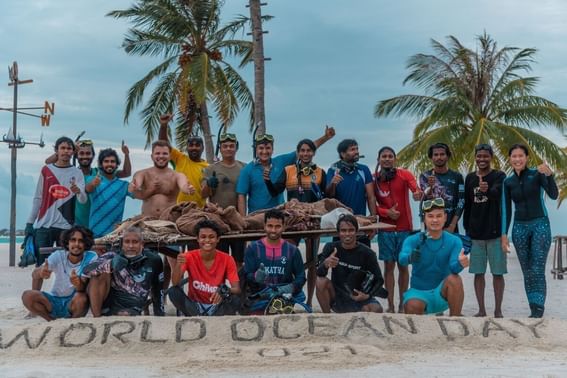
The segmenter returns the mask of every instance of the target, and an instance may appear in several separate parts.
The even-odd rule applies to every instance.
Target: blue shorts
[[[429,290],[420,290],[412,288],[405,292],[403,297],[404,297],[403,303],[404,305],[410,300],[417,300],[421,301],[425,303],[425,314],[440,313],[445,311],[449,308],[447,300],[441,295],[441,293],[445,280],[443,280],[436,288]]]
[[[364,301],[358,302],[349,297],[346,298],[342,296],[336,297],[334,301],[331,305],[331,309],[337,313],[343,313],[358,312],[362,311],[362,307],[369,304],[378,304],[376,305],[381,306],[376,298],[372,297]]]
[[[52,307],[50,314],[52,318],[56,319],[63,318],[70,318],[71,314],[69,308],[70,303],[74,297],[75,293],[71,294],[72,295],[62,297],[56,296],[46,292],[41,292],[49,301]]]
[[[378,233],[378,239],[379,259],[383,261],[392,262],[397,262],[404,240],[410,235],[410,231],[403,231],[399,232],[393,231],[387,232],[383,231]]]
[[[489,264],[492,275],[502,275],[507,273],[507,254],[501,249],[501,239],[499,238],[488,240],[472,240],[472,246],[470,256],[469,272],[475,274],[482,274],[486,273],[487,263]]]

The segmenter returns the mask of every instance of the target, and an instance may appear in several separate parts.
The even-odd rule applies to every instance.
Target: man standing
[[[441,197],[430,200],[426,200],[422,203],[421,210],[424,214],[424,220],[426,231],[412,235],[405,239],[399,259],[399,263],[404,267],[412,263],[411,287],[404,295],[404,310],[406,314],[434,314],[444,312],[448,308],[451,316],[461,316],[464,295],[462,279],[458,274],[470,264],[468,258],[464,253],[461,241],[459,237],[443,230],[447,217],[444,201]]]
[[[58,160],[52,164],[45,165],[42,169],[37,185],[35,195],[33,199],[32,210],[26,225],[26,235],[35,233],[36,251],[36,265],[41,266],[46,257],[40,253],[40,247],[50,247],[59,242],[61,232],[72,227],[74,223],[75,205],[75,197],[80,203],[84,203],[88,200],[84,187],[84,180],[82,172],[77,168],[71,165],[71,159],[75,150],[75,145],[69,137],[60,137],[55,144],[55,150]]]
[[[338,144],[337,149],[340,160],[335,163],[329,168],[326,178],[326,193],[328,198],[335,198],[345,205],[352,209],[354,215],[366,215],[366,207],[372,216],[376,216],[376,202],[373,185],[372,175],[369,169],[366,165],[358,163],[359,157],[359,151],[357,142],[353,139],[345,139]],[[358,240],[370,247],[371,237],[365,236],[358,238]]]
[[[381,147],[378,153],[378,166],[375,173],[374,186],[377,205],[377,211],[380,221],[395,226],[395,228],[378,231],[379,259],[385,262],[385,285],[388,292],[388,313],[394,313],[394,289],[395,285],[394,272],[397,262],[398,268],[399,302],[398,312],[403,312],[403,293],[407,290],[409,282],[409,274],[407,266],[401,266],[398,262],[399,255],[403,242],[413,230],[411,209],[409,201],[409,191],[413,193],[414,200],[420,200],[421,193],[417,186],[416,180],[412,173],[407,170],[396,167],[396,154],[392,147]]]
[[[317,279],[316,292],[318,300],[324,313],[329,313],[332,309],[336,312],[382,312],[382,308],[374,296],[386,297],[386,294],[382,286],[384,282],[375,253],[365,245],[357,242],[356,235],[358,228],[358,222],[353,215],[348,214],[339,218],[337,225],[337,230],[339,234],[339,241],[326,244],[320,257],[317,272]],[[327,277],[328,269],[332,269],[331,281]]]
[[[419,180],[420,187],[424,194],[425,199],[443,198],[447,215],[445,227],[446,230],[453,233],[458,232],[458,222],[464,208],[464,181],[461,174],[448,168],[448,162],[451,157],[451,152],[448,145],[444,143],[435,143],[428,148],[428,156],[434,165],[433,169],[427,171],[421,174]]]
[[[316,152],[317,148],[312,140],[308,139],[303,139],[298,144],[296,149],[297,159],[296,163],[285,167],[283,180],[287,191],[287,200],[296,199],[301,202],[312,203],[323,199],[326,182],[326,175],[324,170],[313,162],[313,158]],[[307,304],[312,307],[312,301],[316,280],[316,260],[319,248],[320,237],[304,237],[305,243],[306,262],[308,267],[307,280]],[[292,241],[295,245],[299,245],[301,238]]]
[[[271,298],[277,295],[291,295],[296,303],[301,303],[305,301],[305,296],[302,290],[305,280],[305,274],[301,254],[297,247],[281,238],[284,228],[284,212],[272,208],[265,213],[265,227],[266,237],[249,244],[245,252],[244,274],[251,291],[259,297],[257,301],[252,304],[251,311],[264,311]]]
[[[463,223],[467,235],[472,238],[469,272],[475,274],[474,283],[476,297],[479,307],[479,312],[474,316],[486,316],[486,312],[484,299],[486,266],[488,261],[492,273],[495,302],[494,318],[503,318],[501,307],[505,285],[504,276],[507,272],[507,261],[506,254],[501,247],[501,216],[500,209],[501,203],[502,183],[506,176],[502,171],[492,169],[491,164],[493,153],[492,147],[487,144],[480,144],[475,147],[475,158],[477,170],[468,174],[465,180],[465,201]]]
[[[177,259],[169,258],[172,269],[172,285],[168,295],[173,305],[186,316],[194,316],[213,315],[217,316],[228,315],[235,315],[239,308],[240,302],[238,296],[240,292],[239,280],[234,259],[226,253],[217,250],[216,247],[220,239],[220,231],[216,223],[209,220],[202,220],[196,226],[199,249],[178,254]],[[179,286],[186,271],[188,275],[188,292],[186,296],[183,292],[183,288]],[[226,285],[226,281],[230,282],[230,286]]]
[[[105,149],[99,152],[98,163],[98,170],[96,175],[87,177],[86,191],[89,195],[89,199],[91,204],[89,222],[90,228],[93,232],[95,238],[101,237],[113,231],[122,220],[127,195],[132,197],[132,194],[128,192],[128,182],[117,178],[115,173],[120,164],[120,160],[115,150],[111,149]]]
[[[201,193],[203,198],[208,198],[210,202],[214,203],[224,209],[230,206],[238,207],[238,203],[236,189],[236,185],[241,171],[245,164],[243,162],[236,160],[236,153],[238,149],[238,141],[236,135],[231,133],[225,133],[220,135],[219,140],[219,148],[222,158],[220,161],[208,166],[204,172],[204,177],[201,186]],[[233,239],[231,240],[221,240],[218,245],[219,250],[227,253],[230,251],[238,266],[242,266],[244,254],[245,241]]]
[[[93,316],[98,318],[102,315],[115,315],[130,316],[141,315],[151,292],[153,307],[153,314],[157,316],[164,316],[163,293],[163,267],[161,259],[154,252],[144,251],[144,243],[141,228],[131,227],[124,231],[120,253],[110,252],[100,256],[98,260],[86,267],[85,273],[91,280],[87,290]]]
[[[203,174],[204,170],[209,164],[201,158],[204,148],[203,140],[200,136],[192,135],[188,137],[187,146],[187,156],[175,148],[171,147],[170,158],[175,167],[175,171],[184,175],[192,187],[199,188],[203,179]],[[205,204],[205,198],[201,196],[201,191],[196,190],[189,193],[181,191],[178,195],[177,199],[177,203],[188,201],[194,201],[201,209]],[[168,124],[172,117],[171,113],[160,116],[159,140],[169,141],[168,128]]]
[[[256,211],[276,207],[284,202],[283,193],[285,187],[281,179],[283,175],[285,167],[296,163],[297,157],[296,151],[281,155],[272,158],[274,139],[272,135],[265,134],[256,136],[254,143],[256,155],[256,159],[245,166],[242,170],[238,181],[236,190],[238,194],[238,210],[244,217],[247,208],[249,213]],[[313,142],[316,148],[332,138],[335,134],[334,128],[326,126],[324,135]]]
[[[184,175],[173,171],[168,166],[170,155],[171,147],[167,141],[159,140],[152,144],[152,154],[151,156],[154,166],[136,172],[130,185],[128,190],[135,198],[143,200],[142,209],[142,214],[146,216],[150,216],[158,218],[163,210],[175,204],[179,191],[188,194],[195,192],[194,187],[188,183]]]
[[[63,250],[59,250],[51,254],[42,266],[35,268],[32,274],[32,290],[26,290],[22,295],[23,305],[33,314],[38,315],[49,321],[60,318],[76,318],[84,316],[88,310],[88,299],[85,292],[88,279],[83,274],[84,267],[96,259],[97,255],[92,251],[88,251],[94,243],[92,233],[88,230],[80,226],[74,226],[63,233]],[[41,288],[44,279],[49,279],[54,272],[55,278],[50,292],[42,292]]]
[[[79,140],[76,144],[76,151],[75,156],[79,164],[79,168],[82,172],[86,182],[86,178],[90,176],[96,176],[98,173],[98,168],[91,166],[95,156],[94,143],[90,140]],[[88,197],[87,201],[84,205],[79,202],[75,202],[75,224],[89,228],[90,202]],[[121,178],[125,178],[131,176],[131,161],[129,155],[129,149],[122,140],[121,150],[124,155],[124,163],[123,170],[116,170],[116,177]],[[55,163],[57,159],[56,153],[46,159],[46,164]]]

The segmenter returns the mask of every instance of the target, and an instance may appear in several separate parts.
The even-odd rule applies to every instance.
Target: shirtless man
[[[142,208],[142,214],[146,216],[156,217],[158,218],[163,210],[175,204],[179,191],[186,194],[191,194],[195,192],[195,188],[188,182],[185,176],[172,170],[168,165],[170,158],[171,147],[167,141],[159,140],[152,144],[152,154],[151,156],[154,166],[136,172],[130,185],[129,190],[134,196],[134,197],[143,201]]]

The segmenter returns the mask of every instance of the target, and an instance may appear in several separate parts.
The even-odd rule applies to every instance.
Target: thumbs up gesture
[[[545,175],[545,176],[549,176],[553,175],[553,172],[546,161],[545,161],[537,167],[538,172],[539,172]]]
[[[75,177],[72,177],[70,181],[70,190],[75,194],[79,194],[80,192],[80,188],[76,185],[76,181]]]
[[[79,277],[76,273],[76,271],[74,268],[71,272],[70,277],[70,281],[73,286],[78,290],[80,287],[81,286],[81,282]]]
[[[388,210],[388,217],[393,220],[397,220],[400,216],[400,211],[397,210],[398,204],[396,203],[389,209]]]
[[[324,260],[324,264],[326,268],[331,268],[331,269],[335,268],[338,264],[339,262],[339,258],[335,255],[337,255],[337,251],[336,247],[335,247],[329,257],[328,257]]]
[[[465,255],[464,250],[465,249],[461,249],[458,259],[459,262],[463,268],[465,268],[469,266],[469,259],[467,255]]]
[[[211,189],[215,189],[218,187],[219,183],[218,177],[216,175],[216,171],[212,171],[212,176],[207,178],[207,184]]]
[[[186,257],[185,253],[180,253],[182,252],[178,253],[176,260],[176,262],[178,266],[182,266],[186,264]]]
[[[327,125],[325,125],[325,135],[326,139],[330,139],[334,137],[336,133],[334,127],[330,127]]]
[[[431,173],[427,178],[429,187],[434,187],[436,182],[435,172],[433,169]]]
[[[42,279],[49,279],[51,275],[52,272],[49,269],[48,262],[47,259],[42,267],[40,274]]]
[[[482,175],[478,175],[479,181],[479,191],[485,193],[488,191],[488,183],[484,180]]]
[[[92,181],[93,185],[96,187],[98,187],[100,185],[101,181],[100,171],[97,171],[97,175],[95,177]]]
[[[257,283],[262,284],[264,284],[265,280],[267,275],[265,267],[263,263],[261,263],[254,275],[254,279]]]

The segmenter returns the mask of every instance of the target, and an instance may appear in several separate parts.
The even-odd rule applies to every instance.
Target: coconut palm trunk
[[[206,159],[208,163],[212,163],[214,159],[214,149],[212,141],[212,136],[210,123],[209,119],[207,106],[206,101],[200,105],[200,124],[203,134],[205,147],[205,151]]]
[[[254,75],[254,79],[255,83],[254,88],[254,102],[255,106],[254,111],[254,120],[258,135],[266,133],[265,111],[264,102],[265,73],[264,66],[265,61],[264,56],[263,39],[263,35],[260,0],[250,0],[249,4],[252,27],[253,47]]]

